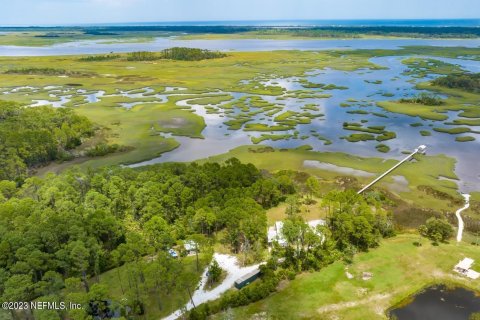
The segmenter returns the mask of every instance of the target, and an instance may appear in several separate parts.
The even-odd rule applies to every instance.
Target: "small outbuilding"
[[[459,273],[466,274],[468,271],[472,266],[474,262],[474,260],[469,258],[466,258],[462,260],[454,267],[454,270],[458,272]]]
[[[235,281],[234,285],[237,289],[241,289],[254,281],[260,276],[260,269],[257,269],[240,278]]]
[[[480,278],[480,273],[477,272],[471,269],[474,263],[474,260],[470,258],[465,258],[459,262],[454,268],[454,271],[469,278],[474,279],[474,280]]]

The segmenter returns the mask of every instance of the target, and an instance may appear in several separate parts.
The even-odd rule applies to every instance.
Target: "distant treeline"
[[[178,60],[189,61],[195,61],[209,59],[221,58],[226,57],[226,54],[219,52],[201,49],[193,48],[176,47],[163,50],[159,53],[149,52],[146,51],[129,53],[127,56],[127,61],[150,61],[162,59]]]
[[[110,54],[108,55],[96,55],[83,57],[79,59],[79,61],[86,62],[103,61],[107,61],[119,59],[121,57],[120,55]]]
[[[126,60],[129,61],[153,61],[163,59],[191,61],[196,61],[208,59],[222,58],[228,56],[222,52],[193,48],[175,47],[173,48],[165,49],[160,52],[153,52],[145,51],[133,52],[126,54]],[[89,62],[108,61],[122,59],[122,56],[114,54],[109,54],[107,55],[97,55],[87,56],[79,58],[79,61],[84,62]],[[17,73],[17,69],[13,71],[6,71],[9,73]],[[53,69],[49,72],[54,72]],[[124,55],[123,59],[125,59]]]
[[[194,61],[199,60],[221,58],[226,57],[226,54],[220,52],[201,49],[194,48],[175,47],[166,49],[161,52],[162,59],[182,60],[189,61]]]
[[[39,75],[58,76],[62,75],[71,76],[89,76],[93,75],[90,73],[86,73],[62,69],[52,68],[39,68],[31,67],[33,68],[28,68],[10,69],[4,72],[5,74],[9,74],[32,75]]]
[[[398,26],[392,27],[386,27],[379,26],[375,27],[326,27],[304,28],[293,29],[291,28],[260,28],[256,30],[250,30],[261,35],[288,35],[298,37],[309,37],[316,38],[329,37],[333,38],[342,37],[347,37],[356,38],[362,35],[381,36],[406,37],[439,38],[476,38],[480,36],[480,28],[464,27],[402,27]]]
[[[445,87],[452,88],[461,89],[469,92],[480,93],[480,73],[468,73],[464,74],[451,74],[447,76],[438,78],[433,81],[433,84]]]
[[[98,36],[113,36],[128,32],[168,32],[194,34],[210,33],[213,34],[226,34],[252,32],[268,35],[284,34],[301,37],[357,37],[361,35],[420,37],[451,38],[471,38],[480,37],[480,28],[474,27],[432,27],[410,26],[334,26],[312,27],[300,27],[296,28],[288,27],[280,27],[236,26],[104,26],[100,27],[67,27],[51,28],[32,27],[28,28],[8,27],[0,28],[0,31],[15,31],[19,32],[26,31],[36,31],[45,32],[50,38],[54,32],[80,31],[87,35]]]

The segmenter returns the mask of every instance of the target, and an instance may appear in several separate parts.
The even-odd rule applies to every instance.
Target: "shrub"
[[[86,155],[90,157],[96,157],[105,156],[105,155],[119,151],[120,147],[118,144],[109,145],[105,143],[100,143],[91,148],[86,151]]]
[[[216,283],[219,281],[222,274],[222,270],[219,265],[217,261],[214,259],[208,270],[208,280],[211,284]]]
[[[446,219],[441,219],[433,217],[427,220],[425,225],[422,225],[418,228],[421,235],[433,241],[434,244],[438,244],[440,242],[444,242],[453,236],[453,227],[448,223]]]

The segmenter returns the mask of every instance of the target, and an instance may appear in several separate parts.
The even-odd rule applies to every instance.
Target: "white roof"
[[[271,242],[276,238],[277,234],[275,228],[275,227],[271,226],[273,227],[269,227],[268,230],[267,234],[268,238],[268,242]]]
[[[463,260],[458,263],[455,267],[456,268],[467,270],[469,270],[473,264],[474,262],[474,260],[470,258],[464,258]]]
[[[480,273],[479,273],[475,271],[470,269],[471,270],[468,270],[466,275],[467,277],[475,280],[476,279],[480,278]]]
[[[196,250],[197,245],[195,241],[191,240],[187,240],[189,241],[185,241],[184,246],[184,247],[187,251],[191,251]]]
[[[326,221],[324,220],[320,219],[318,220],[313,220],[308,222],[308,224],[311,228],[315,228],[320,225],[322,226],[326,225]]]
[[[312,230],[317,236],[321,236],[321,231],[320,233],[317,229],[317,226],[324,226],[326,225],[326,221],[321,219],[317,220],[313,220],[308,222],[308,224]],[[324,238],[323,235],[322,237]],[[323,243],[323,240],[322,241]]]
[[[283,227],[283,223],[282,221],[278,221],[273,224],[275,225],[268,228],[267,237],[268,235],[268,242],[270,243],[274,241],[276,241],[281,245],[285,245],[286,241],[282,233]]]
[[[275,224],[275,226],[274,226],[277,230],[278,233],[282,233],[281,232],[283,228],[283,223],[284,225],[283,221],[276,221]]]

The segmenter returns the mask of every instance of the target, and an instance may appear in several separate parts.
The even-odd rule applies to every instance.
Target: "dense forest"
[[[72,109],[62,108],[40,107],[30,108],[11,102],[0,101],[0,179],[20,181],[26,178],[28,174],[28,169],[55,160],[70,159],[71,155],[68,151],[80,145],[83,139],[90,136],[94,133],[93,124],[86,118],[75,114]]]
[[[91,289],[87,279],[125,263],[136,262],[134,270],[143,275],[142,257],[153,254],[165,257],[167,250],[183,240],[193,237],[199,243],[207,243],[201,240],[212,236],[214,231],[225,230],[224,244],[234,253],[264,247],[267,227],[265,209],[277,204],[294,190],[293,182],[285,175],[266,177],[252,165],[244,165],[233,159],[222,165],[209,163],[204,165],[168,164],[136,170],[123,168],[108,168],[95,172],[82,172],[74,170],[58,176],[51,175],[44,179],[28,178],[22,186],[17,188],[16,183],[4,180],[0,182],[0,295],[3,301],[28,301],[40,297],[44,300],[58,300],[63,295],[71,293],[70,300],[81,294],[79,301],[93,301]],[[155,283],[146,285],[144,276],[135,277],[136,285],[131,287],[131,309],[143,310],[143,293],[155,290],[170,290]],[[84,319],[84,315],[71,315],[70,319]],[[175,273],[168,273],[163,276],[173,277]],[[94,285],[95,290],[105,289]],[[170,263],[162,258],[161,263]],[[87,308],[85,312],[93,312]]]
[[[349,260],[355,252],[377,246],[381,237],[393,235],[392,217],[381,209],[377,194],[362,197],[351,191],[335,191],[326,195],[321,205],[329,212],[328,225],[312,230],[298,213],[303,193],[309,198],[318,191],[317,179],[286,171],[273,174],[262,172],[250,164],[243,164],[234,158],[221,165],[216,163],[196,164],[165,164],[137,169],[112,167],[86,172],[74,169],[59,175],[50,175],[42,179],[36,177],[28,178],[20,187],[14,182],[5,180],[0,182],[0,296],[3,301],[79,301],[88,306],[84,309],[49,313],[48,319],[85,319],[93,315],[100,316],[107,314],[105,301],[109,301],[108,287],[96,281],[101,273],[128,264],[128,282],[123,289],[128,301],[115,301],[116,308],[135,316],[148,313],[145,300],[150,295],[168,294],[179,287],[194,290],[196,285],[191,273],[182,271],[182,263],[168,254],[168,250],[192,239],[200,246],[203,254],[210,252],[216,240],[232,253],[251,257],[252,261],[261,261],[266,247],[267,220],[265,210],[285,201],[288,205],[284,233],[287,240],[287,247],[274,246],[269,262],[263,271],[262,282],[227,295],[222,299],[192,312],[190,318],[195,319],[229,307],[241,305],[257,300],[275,290],[277,282],[306,270],[317,270],[339,259]],[[279,257],[285,257],[281,266],[276,262]],[[156,257],[152,262],[145,260],[148,256]],[[119,275],[118,282],[127,281]]]

